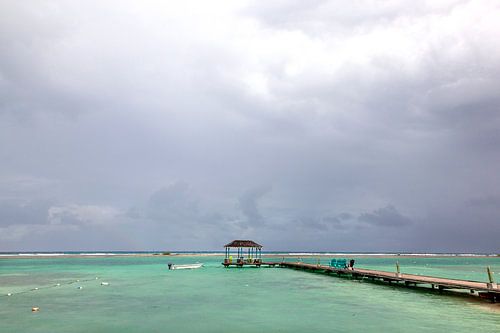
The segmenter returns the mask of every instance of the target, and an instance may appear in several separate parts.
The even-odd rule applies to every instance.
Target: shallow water
[[[356,332],[360,330],[387,332],[500,332],[500,315],[499,306],[477,301],[473,298],[452,296],[364,282],[295,270],[276,268],[263,268],[225,269],[220,265],[222,257],[137,257],[0,259],[0,332],[234,332]],[[401,272],[484,281],[488,279],[484,268],[489,264],[495,272],[500,272],[500,258],[422,258],[400,257]],[[376,257],[357,258],[356,266],[393,271],[396,258]],[[169,271],[166,266],[167,262],[180,263],[192,263],[197,261],[204,262],[206,267],[200,269]],[[32,306],[40,307],[40,312],[31,313]],[[316,262],[316,258],[302,258],[303,261]],[[101,286],[102,281],[109,282],[109,286]],[[495,274],[496,279],[500,281],[500,274]]]

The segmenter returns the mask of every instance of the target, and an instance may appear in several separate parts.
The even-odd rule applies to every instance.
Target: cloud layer
[[[187,250],[218,249],[233,238],[253,238],[270,250],[415,251],[499,251],[500,213],[498,209],[500,154],[500,98],[496,90],[500,85],[500,8],[496,1],[390,1],[383,4],[370,1],[317,1],[274,1],[269,4],[255,1],[175,2],[138,1],[67,3],[48,1],[24,2],[7,1],[0,4],[0,245],[0,251],[29,250]]]

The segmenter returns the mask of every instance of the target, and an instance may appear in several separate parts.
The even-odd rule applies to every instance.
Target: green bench
[[[348,267],[347,264],[347,259],[332,259],[330,263],[330,267],[331,267],[339,269],[345,269]]]

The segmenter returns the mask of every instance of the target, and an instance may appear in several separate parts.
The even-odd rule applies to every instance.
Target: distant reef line
[[[110,251],[108,252],[0,252],[0,259],[17,259],[24,258],[28,259],[39,258],[54,258],[58,257],[71,258],[91,258],[114,257],[153,257],[164,256],[187,257],[211,257],[224,256],[224,252],[211,251],[196,252],[198,251],[186,251],[130,252],[120,251],[114,252]],[[323,257],[341,256],[358,257],[500,257],[500,254],[457,253],[373,253],[339,252],[289,252],[271,251],[267,252],[263,251],[262,255],[271,258],[280,258]]]

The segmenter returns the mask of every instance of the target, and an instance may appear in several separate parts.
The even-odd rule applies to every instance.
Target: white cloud
[[[58,206],[53,206],[48,209],[48,220],[51,225],[72,224],[95,225],[107,225],[111,223],[118,223],[117,217],[122,213],[114,207],[106,206],[86,205],[82,205],[70,204],[72,205]]]

